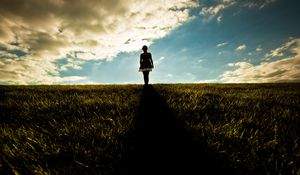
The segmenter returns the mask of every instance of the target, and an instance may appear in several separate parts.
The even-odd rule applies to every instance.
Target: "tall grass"
[[[165,100],[170,107],[186,125],[187,129],[196,134],[200,138],[204,139],[209,146],[225,158],[230,160],[234,166],[250,174],[300,174],[300,109],[300,84],[249,84],[227,85],[217,84],[192,85],[157,85],[155,87]]]
[[[113,174],[120,163],[126,159],[128,144],[127,140],[131,130],[135,128],[135,118],[143,91],[140,85],[112,85],[98,86],[0,86],[0,174]],[[184,121],[186,129],[193,135],[195,140],[203,141],[220,156],[230,161],[232,166],[242,173],[249,174],[300,174],[300,117],[300,84],[189,84],[179,84],[175,85],[157,85],[153,86],[180,120]]]
[[[141,94],[140,87],[132,85],[133,86],[1,86],[0,119],[0,146],[1,161],[0,174],[6,174],[10,172],[25,174],[95,174],[111,174],[114,170],[116,164],[121,160],[124,149],[122,147],[123,141],[126,136],[127,132],[132,126],[132,122]]]

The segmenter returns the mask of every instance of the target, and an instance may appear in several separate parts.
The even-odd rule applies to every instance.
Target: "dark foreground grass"
[[[1,86],[0,121],[0,155],[0,174],[7,174],[12,172],[18,174],[111,174],[123,155],[123,141],[125,136],[131,125],[142,92],[140,86]]]
[[[180,172],[184,174],[195,172],[208,174],[221,172],[231,174],[300,174],[300,140],[299,136],[300,130],[300,84],[271,84],[215,85],[203,84],[201,85],[155,85],[146,89],[139,85],[75,86],[0,86],[0,174],[159,174],[159,170],[168,173]]]

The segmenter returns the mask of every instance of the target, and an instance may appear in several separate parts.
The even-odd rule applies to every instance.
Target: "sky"
[[[37,84],[143,84],[142,72],[138,72],[140,55],[142,46],[147,45],[152,55],[154,63],[154,68],[150,75],[150,83],[256,83],[279,82],[300,82],[300,0],[39,0],[0,0],[0,84],[22,84],[26,85]]]

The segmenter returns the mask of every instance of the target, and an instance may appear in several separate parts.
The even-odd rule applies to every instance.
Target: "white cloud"
[[[286,43],[281,47],[274,50],[280,50],[281,52],[288,51],[292,53],[292,55],[276,61],[263,62],[257,65],[252,64],[248,62],[243,62],[231,63],[228,65],[236,69],[229,71],[225,71],[221,76],[221,80],[225,82],[237,83],[248,82],[252,83],[273,82],[291,82],[300,81],[300,39],[293,39]],[[291,45],[292,42],[293,47],[286,47]],[[281,49],[283,48],[288,50]]]
[[[203,7],[200,12],[199,14],[205,17],[204,21],[207,22],[209,22],[217,16],[220,12],[226,8],[231,6],[237,2],[234,0],[222,0],[222,1],[214,6],[208,7]],[[221,22],[222,15],[219,15],[217,19],[218,22]]]
[[[194,64],[190,67],[192,68],[197,68],[198,69],[203,67],[203,62],[204,60],[199,58],[198,60],[195,60]]]
[[[222,15],[221,15],[217,17],[217,22],[220,23],[221,23],[222,19]]]
[[[245,1],[243,5],[244,6],[250,8],[257,8],[261,9],[272,3],[276,2],[278,0],[263,0],[257,1],[247,0],[249,1]]]
[[[17,55],[12,53],[6,52],[8,51],[0,50],[0,58],[3,59],[11,58],[9,59],[13,58],[17,58]]]
[[[229,63],[228,66],[233,67],[239,67],[243,69],[247,69],[253,66],[251,65],[253,64],[246,62],[238,62],[236,63]]]
[[[289,41],[281,46],[281,47],[275,49],[270,51],[270,52],[265,55],[266,58],[270,58],[284,56],[284,54],[285,52],[290,50],[297,46],[298,46],[298,44],[299,40],[295,39],[290,39],[290,41]]]
[[[241,45],[236,48],[236,52],[237,51],[245,50],[247,46],[244,44]]]
[[[222,47],[227,45],[229,43],[227,42],[222,42],[224,43],[217,44],[216,47]]]
[[[239,8],[252,8],[261,9],[272,3],[276,2],[278,0],[261,0],[257,1],[249,0],[220,0],[219,3],[209,7],[202,7],[199,14],[205,17],[203,20],[205,22],[209,22],[213,20],[214,19],[216,19],[218,23],[220,23],[222,19],[223,15],[221,14],[223,10],[230,7],[234,5],[238,7]],[[217,18],[215,17],[218,16]]]
[[[81,60],[71,59],[66,60],[68,61],[68,63],[63,65],[59,68],[59,70],[64,71],[66,71],[70,69],[80,70],[82,69],[81,64],[82,64],[85,62]]]
[[[194,0],[147,0],[143,1],[131,0],[91,1],[85,1],[47,0],[42,1],[30,0],[0,0],[0,47],[9,50],[18,50],[26,53],[22,60],[1,60],[1,64],[4,68],[0,70],[0,82],[5,81],[17,84],[24,84],[33,82],[46,83],[64,80],[58,73],[58,68],[55,64],[55,60],[63,58],[68,54],[74,52],[78,52],[77,59],[84,60],[110,60],[121,52],[128,52],[140,50],[142,45],[150,45],[154,40],[165,36],[171,31],[186,21],[192,19],[189,15],[189,9],[198,6]],[[7,53],[0,53],[0,57],[13,57]],[[62,69],[73,68],[68,62]],[[18,69],[21,66],[24,75],[20,76]],[[34,62],[35,64],[28,66],[26,62]],[[43,65],[44,70],[41,69],[38,65]],[[42,71],[41,75],[38,71]]]
[[[219,12],[228,7],[236,3],[234,0],[224,0],[222,1],[218,4],[214,6],[208,7],[203,7],[200,12],[200,15],[211,15],[215,16],[215,15],[219,14]]]
[[[72,76],[60,77],[57,68],[52,63],[47,61],[43,62],[29,59],[18,58],[16,59],[1,59],[0,62],[0,81],[1,83],[10,84],[56,84],[73,81],[77,81],[86,79],[86,77],[74,76]],[[51,73],[51,76],[49,76],[49,73]]]
[[[256,48],[257,53],[258,52],[262,51],[262,48],[258,47],[259,48]]]
[[[162,62],[165,58],[163,55],[162,57],[161,57],[158,59],[154,60],[154,64],[153,62],[154,66],[161,64]]]
[[[173,74],[168,73],[167,76],[168,77],[173,77]]]

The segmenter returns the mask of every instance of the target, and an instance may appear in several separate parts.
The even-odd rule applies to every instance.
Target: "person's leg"
[[[144,77],[144,81],[145,85],[148,85],[149,79],[149,71],[144,71],[143,73]]]
[[[147,71],[146,74],[146,85],[148,85],[149,81],[149,71]]]

